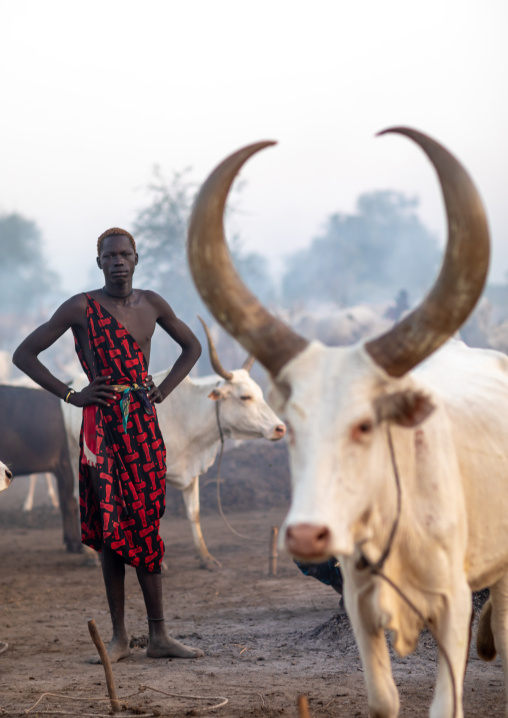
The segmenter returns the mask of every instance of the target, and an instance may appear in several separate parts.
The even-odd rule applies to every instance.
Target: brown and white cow
[[[0,491],[7,489],[11,482],[13,477],[11,470],[0,460]]]
[[[439,642],[439,668],[431,716],[462,718],[462,689],[472,608],[470,591],[490,587],[491,600],[481,622],[481,637],[490,639],[490,647],[479,646],[482,657],[500,652],[508,685],[508,357],[494,351],[471,349],[460,343],[447,341],[467,318],[481,294],[488,268],[489,244],[487,223],[481,200],[468,174],[449,152],[427,136],[405,127],[389,130],[408,136],[424,150],[437,171],[447,212],[449,235],[443,266],[436,283],[421,305],[385,334],[350,347],[332,348],[306,340],[270,314],[246,288],[234,269],[224,240],[223,213],[228,191],[239,169],[252,154],[272,143],[254,144],[230,156],[207,178],[196,201],[189,228],[189,259],[194,280],[206,304],[219,322],[268,369],[272,377],[274,407],[288,423],[293,500],[282,531],[287,550],[308,562],[339,555],[345,578],[345,600],[363,661],[371,716],[393,718],[398,714],[399,700],[391,669],[384,631],[392,631],[394,649],[403,656],[414,650],[425,619]]]
[[[221,365],[210,334],[203,323],[207,335],[211,364],[216,374],[195,379],[185,378],[156,410],[167,453],[167,483],[182,491],[187,516],[190,522],[195,550],[202,568],[210,568],[220,563],[210,554],[203,538],[200,520],[199,475],[212,466],[220,446],[220,432],[224,438],[243,440],[252,439],[279,440],[285,435],[285,426],[264,400],[261,387],[248,375],[252,362],[249,358],[241,369],[227,371]],[[67,432],[73,468],[77,471],[79,459],[79,438],[82,414],[80,409],[62,401],[61,405]],[[84,373],[71,384],[78,390],[88,383]],[[170,369],[153,375],[154,384],[160,385]]]

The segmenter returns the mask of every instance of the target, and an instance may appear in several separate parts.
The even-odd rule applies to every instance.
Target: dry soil
[[[289,482],[285,447],[251,442],[228,453],[223,464],[222,497],[230,524],[250,538],[240,539],[229,532],[217,512],[212,469],[204,480],[202,525],[210,551],[222,562],[222,568],[213,572],[200,570],[193,552],[189,527],[183,515],[181,497],[174,490],[168,490],[168,510],[161,528],[167,548],[167,568],[163,580],[166,614],[171,633],[182,641],[202,648],[206,657],[193,661],[147,659],[144,650],[147,629],[143,602],[133,569],[127,572],[127,620],[133,648],[132,656],[113,666],[118,695],[128,706],[123,715],[250,717],[297,716],[297,695],[308,696],[311,716],[347,717],[368,715],[362,669],[347,616],[338,615],[338,596],[332,589],[302,575],[287,556],[279,556],[277,577],[268,576],[270,530],[281,523],[288,503]],[[86,622],[93,617],[104,640],[110,640],[110,624],[100,569],[83,565],[83,556],[67,554],[62,546],[60,517],[49,505],[40,481],[34,511],[27,518],[20,509],[28,481],[20,477],[0,498],[0,640],[9,645],[0,655],[0,716],[46,715],[85,716],[109,715],[104,669],[87,661],[95,653]],[[427,716],[435,681],[437,652],[430,634],[423,633],[416,653],[407,659],[393,658],[393,671],[401,698],[401,716]],[[473,647],[466,674],[464,691],[466,716],[504,717],[503,679],[499,658],[489,665],[478,661]]]

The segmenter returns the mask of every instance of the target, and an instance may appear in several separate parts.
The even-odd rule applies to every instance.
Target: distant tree
[[[59,287],[59,276],[48,267],[43,254],[41,233],[35,222],[27,219],[16,213],[0,215],[0,312],[21,312],[29,310],[37,306],[45,294]]]
[[[288,257],[282,283],[283,300],[288,305],[301,304],[304,299],[347,305],[360,301],[384,301],[391,298],[402,287],[409,288],[413,297],[424,291],[431,281],[439,262],[439,253],[436,239],[422,223],[416,213],[419,200],[388,190],[363,194],[357,199],[356,214],[335,213],[328,218],[323,235],[313,240],[309,248],[295,253]]]
[[[147,189],[152,201],[147,207],[139,211],[134,224],[133,232],[137,242],[140,262],[136,272],[145,288],[150,288],[162,294],[171,304],[178,316],[187,321],[202,306],[192,282],[187,264],[185,251],[186,229],[195,188],[187,179],[187,172],[175,173],[169,181],[164,178],[159,167],[154,167],[153,178]]]
[[[165,179],[159,167],[155,167],[152,181],[147,188],[152,202],[138,213],[133,230],[138,246],[140,262],[137,274],[145,287],[154,289],[164,296],[182,319],[193,325],[197,314],[203,311],[203,305],[193,284],[188,265],[186,253],[187,226],[196,188],[188,179],[188,171],[173,174],[170,180]],[[261,300],[269,301],[274,293],[266,259],[255,253],[244,253],[237,234],[229,246],[237,269],[252,290],[261,293]]]

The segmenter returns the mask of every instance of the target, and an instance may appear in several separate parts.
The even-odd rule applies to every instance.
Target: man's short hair
[[[97,241],[97,254],[99,257],[101,252],[103,243],[106,238],[110,236],[126,236],[130,241],[133,248],[134,252],[136,252],[136,244],[134,239],[132,235],[127,231],[118,227],[114,227],[107,230],[100,235]]]

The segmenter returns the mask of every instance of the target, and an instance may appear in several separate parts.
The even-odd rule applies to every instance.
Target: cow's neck
[[[195,436],[199,436],[202,443],[203,448],[211,447],[217,444],[214,449],[218,448],[221,432],[219,428],[218,415],[220,418],[220,400],[216,401],[209,398],[209,394],[217,385],[217,380],[213,376],[207,384],[197,384],[191,381],[190,386],[192,392],[197,399],[196,404],[200,405],[200,419],[198,424],[197,420],[192,422],[194,427]]]
[[[181,382],[165,401],[174,407],[174,415],[179,417],[179,433],[185,436],[188,444],[197,443],[201,450],[219,443],[220,439],[216,416],[215,402],[207,397],[217,384],[217,377],[205,377],[197,381],[187,378]],[[163,379],[155,374],[154,379],[156,384]]]

